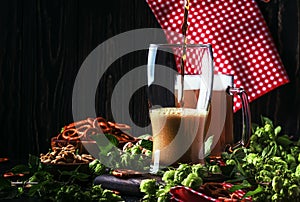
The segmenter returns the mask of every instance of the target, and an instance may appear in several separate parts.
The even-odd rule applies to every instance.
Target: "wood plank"
[[[9,156],[15,158],[27,158],[28,153],[37,154],[47,151],[50,146],[50,138],[58,133],[61,127],[73,121],[72,112],[72,90],[77,73],[82,63],[93,49],[103,42],[120,33],[139,28],[160,27],[145,1],[137,0],[113,0],[109,1],[89,0],[55,0],[51,1],[43,0],[2,0],[0,4],[0,103],[0,118],[2,126],[0,146],[0,155]],[[300,133],[300,103],[299,22],[300,10],[299,1],[274,0],[267,3],[257,1],[269,27],[291,82],[274,90],[251,103],[252,116],[253,122],[258,122],[261,114],[274,120],[275,124],[282,126],[285,133],[299,137]],[[111,112],[111,97],[114,87],[123,76],[137,66],[145,64],[147,53],[142,51],[133,54],[129,54],[114,62],[100,81],[99,88],[96,95],[96,107],[97,115],[113,120]],[[145,127],[150,123],[147,117],[147,97],[145,88],[142,88],[132,96],[129,108],[132,118],[136,124]],[[119,45],[111,43],[112,48]],[[99,57],[99,65],[103,58]],[[145,75],[137,75],[141,77]]]
[[[22,120],[20,116],[22,108],[21,92],[22,84],[20,80],[21,76],[19,71],[22,69],[23,65],[20,59],[22,56],[22,12],[23,6],[22,2],[15,0],[10,1],[0,1],[0,28],[1,32],[0,43],[0,98],[1,102],[0,107],[0,117],[2,130],[1,133],[0,156],[12,154],[16,156],[19,152],[15,150],[15,145],[21,145],[22,141],[22,136],[19,135],[23,133],[22,126]]]

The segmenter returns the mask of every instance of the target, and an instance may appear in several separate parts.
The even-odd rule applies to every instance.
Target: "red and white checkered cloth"
[[[211,197],[204,194],[200,192],[194,190],[188,187],[182,186],[175,186],[170,189],[171,199],[171,201],[184,202],[216,202],[223,201],[223,200]],[[241,199],[242,199],[245,194],[246,194],[245,191],[241,190],[238,190],[233,193],[233,194]],[[233,185],[229,183],[223,182],[225,183],[220,183],[223,185],[224,189],[228,189],[232,187]],[[246,202],[251,202],[252,200],[252,198],[250,197],[246,197],[242,200]]]
[[[240,0],[236,1],[214,0],[190,0],[189,14],[188,18],[187,43],[196,44],[201,43],[212,44],[215,67],[215,72],[226,74],[234,75],[235,87],[243,87],[248,94],[250,102],[279,86],[289,82],[289,80],[273,41],[270,32],[255,0]],[[167,34],[171,31],[181,34],[181,28],[183,23],[184,7],[184,0],[146,0],[162,28],[166,31],[168,43],[183,43],[182,37],[178,37]],[[241,108],[241,103],[235,96],[234,100],[235,104],[235,111]],[[194,71],[192,67],[187,67],[190,74]]]

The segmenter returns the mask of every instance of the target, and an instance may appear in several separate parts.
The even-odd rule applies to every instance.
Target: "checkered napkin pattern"
[[[213,49],[213,53],[215,68],[215,72],[225,74],[234,75],[234,81],[235,87],[241,87],[246,90],[250,102],[276,88],[290,81],[289,80],[268,28],[264,19],[255,0],[241,0],[237,1],[213,0],[189,0],[189,9],[187,37],[187,43],[194,44],[211,44]],[[175,33],[181,34],[181,28],[183,23],[184,9],[185,2],[182,0],[146,0],[162,28],[165,30],[166,36],[169,43],[183,43],[183,38],[168,33],[176,32]],[[235,111],[241,108],[241,102],[236,96],[234,99],[234,107]],[[187,71],[192,74],[196,73],[194,67],[187,65]]]
[[[188,187],[182,186],[175,186],[170,189],[171,199],[171,201],[184,202],[204,201],[207,202],[218,202],[223,201],[222,199],[218,199],[213,197],[208,196],[200,192],[194,190]],[[233,193],[233,194],[241,199],[242,199],[245,194],[245,191],[241,190],[238,190]],[[222,184],[224,188],[224,189],[228,189],[232,187],[233,185],[229,183],[224,182]],[[250,197],[246,197],[242,200],[246,202],[251,202],[252,200],[252,198]]]

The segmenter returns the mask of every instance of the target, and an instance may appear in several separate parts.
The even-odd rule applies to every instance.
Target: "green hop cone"
[[[300,178],[300,163],[296,168],[295,175],[297,178]]]
[[[204,166],[200,164],[194,164],[196,165],[192,165],[192,173],[195,173],[197,176],[202,177],[208,177],[208,171],[207,167]]]
[[[209,171],[213,174],[222,174],[222,172],[219,166],[217,165],[213,165],[209,167]]]
[[[194,173],[190,173],[187,177],[187,178],[183,180],[181,184],[185,186],[189,187],[195,190],[199,189],[199,188],[203,183],[203,182],[202,178],[198,176]]]
[[[154,179],[144,179],[146,180],[142,180],[140,186],[140,191],[149,195],[154,195],[156,192],[156,180]]]
[[[297,197],[298,198],[300,191],[299,187],[295,184],[291,185],[288,189],[288,195],[291,197]]]
[[[170,171],[166,171],[163,176],[162,179],[163,181],[167,183],[167,182],[171,182],[174,181],[175,171],[176,170],[168,170]]]
[[[280,189],[281,191],[283,184],[283,182],[281,178],[282,177],[276,176],[272,179],[272,187],[274,191],[278,193],[279,191],[280,193]]]
[[[188,175],[192,171],[191,166],[190,166],[186,164],[181,164],[177,169],[174,174],[174,181],[176,184],[180,184]]]

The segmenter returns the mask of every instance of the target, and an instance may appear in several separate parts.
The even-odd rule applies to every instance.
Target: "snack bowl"
[[[41,162],[45,169],[49,171],[51,173],[56,176],[60,176],[62,170],[63,171],[69,171],[88,172],[89,170],[89,163],[93,161],[95,158],[91,155],[87,153],[82,153],[82,149],[79,153],[79,150],[83,148],[83,146],[80,142],[60,141],[53,141],[52,144],[52,150],[45,154],[41,154],[40,157]]]

